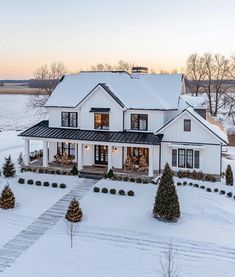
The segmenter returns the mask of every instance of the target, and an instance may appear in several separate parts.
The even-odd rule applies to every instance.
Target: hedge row
[[[42,183],[41,181],[37,181],[33,182],[35,181],[31,179],[28,179],[27,181],[23,178],[19,178],[18,181],[19,184],[23,184],[28,183],[26,184],[31,185],[35,184],[37,186],[42,186],[42,185],[46,187],[49,187],[50,185],[51,184],[47,181],[46,181]],[[66,186],[64,183],[62,183],[58,185],[58,183],[53,182],[51,185],[51,187],[56,188],[58,187],[63,189],[67,187]]]
[[[130,190],[127,193],[123,190],[122,189],[118,190],[117,190],[113,188],[109,190],[106,188],[105,187],[101,189],[99,187],[95,187],[94,186],[93,191],[97,193],[99,192],[106,193],[110,192],[109,193],[114,195],[114,194],[118,193],[119,195],[123,195],[134,196],[134,191]]]
[[[29,172],[45,174],[62,175],[66,175],[70,176],[73,175],[77,175],[78,173],[73,169],[69,171],[63,170],[58,169],[56,170],[45,168],[38,168],[22,167],[21,170],[21,172]]]
[[[235,201],[235,194],[234,197],[232,192],[225,193],[227,192],[224,190],[220,190],[217,188],[214,189],[214,190],[209,187],[205,187],[204,185],[194,184],[192,182],[188,183],[186,181],[182,183],[181,182],[177,182],[177,186],[184,186],[188,185],[194,187],[202,189],[208,192],[213,192],[218,193],[222,195],[226,195],[227,197],[231,198],[233,197]]]
[[[123,175],[116,175],[116,174],[111,178],[108,179],[119,181],[130,182],[136,183],[140,183],[147,184],[152,182],[151,178],[141,177],[143,178],[139,177],[131,177]],[[106,174],[104,177],[105,179],[108,178]]]
[[[217,181],[217,179],[214,175],[208,174],[203,174],[205,173],[195,171],[195,170],[191,172],[189,171],[183,171],[182,170],[178,171],[175,175],[179,178],[188,178],[196,180],[206,181],[215,182]]]

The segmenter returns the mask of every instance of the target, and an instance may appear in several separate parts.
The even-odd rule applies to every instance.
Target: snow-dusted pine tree
[[[232,169],[230,164],[227,165],[225,176],[226,178],[226,185],[233,186],[233,174]]]
[[[2,169],[3,169],[3,175],[6,177],[12,177],[14,176],[16,171],[15,170],[15,166],[11,159],[11,158],[10,154],[8,158],[5,158],[5,162]]]
[[[176,222],[180,217],[180,206],[175,186],[174,187],[173,174],[171,168],[170,168],[168,163],[166,163],[163,173],[161,177],[160,182],[155,199],[155,202],[153,212],[153,216],[163,221],[172,222]]]
[[[14,194],[8,185],[6,186],[5,186],[1,194],[0,201],[0,208],[5,209],[11,209],[15,207],[15,199]]]
[[[23,164],[24,160],[23,159],[23,155],[21,151],[17,160],[17,162],[21,167]]]

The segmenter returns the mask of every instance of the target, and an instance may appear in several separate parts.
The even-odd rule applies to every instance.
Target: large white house
[[[155,74],[146,74],[138,70],[131,74],[124,72],[84,72],[74,75],[64,75],[50,97],[45,106],[49,114],[49,120],[41,122],[20,134],[25,138],[25,164],[29,165],[30,140],[43,140],[43,167],[49,167],[50,163],[58,160],[58,156],[66,154],[70,159],[77,163],[78,170],[82,170],[84,166],[102,165],[111,168],[122,170],[128,159],[133,161],[134,165],[133,170],[141,170],[138,166],[142,157],[147,164],[147,175],[152,176],[163,169],[166,162],[170,164],[173,170],[194,170],[217,175],[221,175],[221,160],[222,146],[227,145],[227,135],[220,129],[206,120],[206,107],[201,97],[192,97],[185,95],[185,87],[183,75],[177,74],[165,75]]]

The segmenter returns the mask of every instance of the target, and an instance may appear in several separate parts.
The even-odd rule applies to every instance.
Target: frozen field
[[[28,100],[30,96],[26,95],[14,95],[0,94],[0,131],[7,130],[23,130],[42,120],[42,117],[34,111],[30,110],[28,110],[27,106]]]

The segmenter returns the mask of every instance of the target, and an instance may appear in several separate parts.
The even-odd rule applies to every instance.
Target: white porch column
[[[48,142],[47,141],[43,141],[43,167],[48,167]]]
[[[27,138],[25,138],[25,156],[24,163],[25,165],[29,165],[29,158],[30,144],[30,140]]]
[[[83,167],[83,163],[82,165],[83,161],[83,153],[82,149],[83,145],[82,143],[78,143],[77,146],[77,164],[78,170],[81,170]]]
[[[110,145],[108,145],[108,170],[112,169],[112,146]]]
[[[75,143],[75,162],[78,163],[78,145],[79,144]]]
[[[149,169],[148,176],[151,177],[153,176],[153,147],[151,147],[153,146],[149,147]]]

